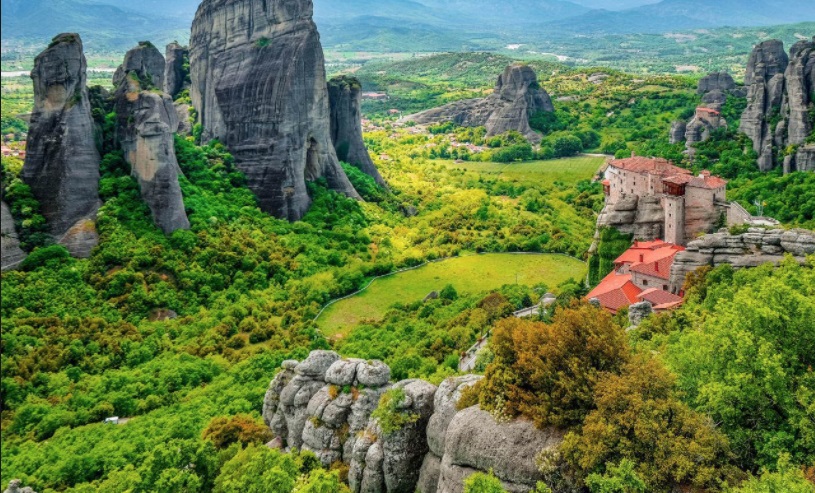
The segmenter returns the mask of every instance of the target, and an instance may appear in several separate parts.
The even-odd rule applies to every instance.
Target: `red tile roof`
[[[612,272],[602,280],[599,285],[592,290],[586,297],[586,299],[597,298],[603,307],[615,313],[622,308],[638,302],[637,295],[642,291],[631,280],[632,276],[629,274],[619,274]]]
[[[678,174],[689,174],[690,171],[673,165],[670,161],[660,158],[649,158],[636,156],[629,158],[612,160],[609,165],[619,169],[640,173],[656,174],[662,176],[670,176]]]
[[[696,110],[697,111],[714,114],[716,115],[720,115],[720,112],[716,110],[710,108],[704,107],[697,107]]]
[[[717,176],[712,176],[708,173],[704,173],[699,176],[687,175],[679,175],[667,177],[662,180],[665,182],[680,185],[684,185],[698,188],[713,189],[717,189],[726,185],[727,181]]]
[[[665,304],[680,303],[682,302],[682,298],[666,291],[656,288],[650,288],[640,293],[637,297],[641,300],[648,301],[655,306],[660,306]]]

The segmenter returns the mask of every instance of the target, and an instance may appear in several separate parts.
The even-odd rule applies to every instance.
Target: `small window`
[[[668,291],[669,289],[668,285],[663,285],[663,289],[664,291]]]
[[[648,281],[647,280],[643,280],[642,283],[645,287],[646,286],[648,285]]]

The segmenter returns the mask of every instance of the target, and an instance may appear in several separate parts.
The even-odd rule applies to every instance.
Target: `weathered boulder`
[[[766,263],[779,263],[788,253],[803,263],[806,256],[815,253],[815,232],[799,229],[787,231],[779,229],[750,228],[746,234],[732,235],[725,231],[707,235],[688,244],[686,250],[677,254],[671,267],[670,284],[673,291],[678,292],[683,286],[686,275],[703,266],[714,267],[725,264],[738,268],[756,267]]]
[[[665,214],[658,197],[652,196],[639,197],[635,195],[629,195],[620,199],[612,206],[607,205],[599,215],[597,223],[598,228],[605,227],[612,227],[625,234],[632,234],[635,239],[650,240],[663,237]]]
[[[189,75],[188,67],[189,57],[189,50],[175,42],[166,45],[165,58],[164,85],[163,88],[164,92],[174,99],[187,86],[187,82]]]
[[[193,23],[190,47],[191,77],[191,97],[204,131],[203,139],[217,138],[226,144],[235,158],[236,165],[245,175],[263,210],[281,218],[300,220],[310,206],[311,202],[305,182],[325,178],[331,189],[354,198],[360,198],[339,164],[330,134],[330,111],[323,52],[314,20],[312,0],[204,0],[199,7]]]
[[[475,99],[460,101],[405,117],[404,120],[424,124],[451,121],[459,125],[469,127],[486,126],[488,138],[512,130],[517,131],[526,137],[532,144],[539,144],[542,137],[529,126],[529,116],[539,112],[553,112],[554,108],[548,93],[540,87],[533,69],[525,65],[516,64],[508,66],[498,80],[494,92],[485,99]]]
[[[527,492],[533,490],[537,482],[543,478],[535,463],[535,458],[541,451],[556,448],[562,442],[563,432],[555,429],[538,430],[532,422],[519,419],[504,423],[497,422],[490,413],[473,406],[457,413],[450,423],[447,431],[444,454],[441,464],[438,493],[460,493],[463,489],[463,479],[477,471],[492,471],[502,482],[509,492]]]
[[[736,83],[730,74],[726,72],[714,72],[700,79],[697,88],[697,94],[702,95],[715,91],[719,91],[726,93],[735,89],[736,89]]]
[[[670,144],[676,144],[685,141],[685,137],[687,129],[687,124],[682,121],[674,121],[671,125],[670,135],[669,138]]]
[[[8,488],[2,493],[37,493],[30,487],[23,487],[21,480],[17,479],[12,479],[9,483]]]
[[[155,46],[148,41],[141,41],[137,46],[126,53],[123,63],[119,66],[114,74],[113,81],[114,86],[119,87],[124,81],[128,74],[133,73],[137,74],[141,85],[161,91],[164,87],[166,62],[164,58]]]
[[[94,219],[100,204],[98,192],[100,158],[95,142],[94,127],[86,82],[86,62],[80,37],[76,34],[59,34],[46,50],[36,57],[32,74],[35,101],[27,142],[27,154],[21,176],[39,202],[51,234],[61,243],[64,235],[76,225]],[[87,238],[93,243],[73,242],[65,246],[76,256],[82,255],[96,245],[92,238]]]
[[[375,166],[365,146],[362,134],[361,117],[361,84],[357,78],[350,76],[338,76],[328,81],[328,90],[331,112],[331,137],[339,160],[354,165],[362,171],[375,179],[378,184],[386,187],[386,183]]]
[[[633,304],[629,306],[629,322],[631,326],[636,327],[640,325],[642,321],[649,317],[653,312],[653,305],[647,301],[642,301],[642,302]]]
[[[425,436],[428,421],[433,412],[433,404],[436,386],[420,380],[406,380],[392,386],[404,392],[404,399],[398,406],[398,411],[412,417],[405,425],[396,430],[384,431],[376,420],[372,420],[353,448],[349,474],[349,484],[353,492],[368,492],[411,493],[415,491],[424,457],[429,450]]]
[[[181,172],[176,159],[174,135],[179,126],[177,113],[171,98],[159,89],[163,86],[164,58],[152,44],[142,42],[125,56],[125,62],[120,69],[124,75],[117,78],[119,83],[115,95],[117,119],[117,140],[123,151],[125,159],[131,167],[132,175],[138,180],[142,198],[151,210],[153,221],[166,235],[180,229],[188,229],[190,225],[185,211],[179,180]],[[152,74],[161,73],[160,77]]]
[[[0,246],[2,271],[10,270],[17,268],[26,257],[26,253],[21,249],[19,237],[16,231],[14,219],[8,206],[5,201],[0,201],[1,210],[0,223]]]
[[[178,127],[176,133],[183,136],[188,136],[192,135],[193,125],[190,114],[192,107],[188,104],[180,102],[175,102],[174,105],[178,121]]]

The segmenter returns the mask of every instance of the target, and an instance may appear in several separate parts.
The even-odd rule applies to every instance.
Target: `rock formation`
[[[1,210],[0,223],[0,243],[1,261],[0,263],[2,271],[14,269],[25,259],[26,253],[20,248],[20,241],[16,231],[14,219],[8,206],[5,201],[0,201]]]
[[[606,206],[598,217],[597,224],[598,231],[603,227],[612,227],[625,234],[632,234],[634,239],[647,240],[664,237],[665,212],[658,197],[654,196],[639,197],[634,195],[624,197],[612,206]]]
[[[813,104],[812,95],[815,90],[815,37],[812,41],[800,41],[793,46],[788,57],[781,41],[773,40],[759,44],[752,52],[745,76],[745,84],[748,88],[748,105],[742,116],[740,130],[752,139],[754,149],[759,155],[759,168],[766,172],[783,162],[785,173],[801,169],[810,169],[808,151],[802,149],[815,124],[810,112]],[[805,164],[798,165],[799,161]]]
[[[142,198],[150,208],[154,222],[166,235],[176,230],[189,228],[178,178],[181,173],[175,156],[174,143],[174,134],[178,127],[178,117],[171,98],[162,92],[164,72],[164,57],[151,43],[143,43],[128,52],[116,76],[117,86],[115,95],[117,119],[117,140],[123,150],[125,159],[131,167],[132,175],[138,180]]]
[[[787,253],[804,262],[805,256],[815,254],[815,232],[800,229],[786,231],[778,229],[750,228],[746,234],[732,235],[725,230],[718,233],[707,235],[698,240],[688,243],[686,251],[677,253],[672,266],[670,281],[672,290],[677,293],[682,287],[686,275],[700,267],[707,266],[713,267],[729,263],[735,268],[755,267],[767,263],[779,263]]]
[[[525,65],[509,65],[498,80],[493,94],[485,99],[475,99],[460,101],[403,118],[421,124],[452,121],[459,125],[469,127],[486,126],[488,138],[514,129],[522,134],[533,144],[538,144],[543,139],[529,126],[529,117],[538,112],[553,112],[554,108],[547,92],[540,87],[533,69]]]
[[[86,84],[86,62],[80,37],[76,34],[61,34],[54,38],[49,47],[36,58],[32,74],[35,103],[30,123],[26,157],[21,176],[39,202],[50,232],[59,243],[63,243],[65,234],[77,225],[93,220],[100,204],[98,193],[100,157],[96,147],[93,122]],[[86,237],[90,242],[75,243],[73,234],[66,245],[74,256],[85,256],[95,244],[93,235]]]
[[[653,306],[648,300],[630,305],[628,308],[629,323],[631,327],[636,327],[640,325],[642,321],[649,317],[653,312]]]
[[[541,450],[558,446],[563,434],[557,430],[539,431],[529,421],[519,420],[498,424],[490,414],[473,407],[458,412],[457,405],[463,390],[483,377],[471,375],[447,379],[438,388],[421,380],[406,380],[391,385],[389,368],[381,362],[345,359],[330,351],[313,351],[304,362],[286,361],[269,386],[263,404],[263,417],[277,438],[269,445],[284,448],[300,448],[313,451],[325,466],[340,460],[349,465],[349,485],[354,493],[461,493],[464,478],[475,472],[492,470],[510,492],[529,492],[541,478],[535,464],[535,457]],[[398,429],[383,429],[379,421],[371,417],[385,391],[399,389],[403,399],[395,404],[395,411],[406,418]]]
[[[163,88],[164,92],[174,99],[181,91],[187,87],[186,80],[189,76],[188,67],[185,66],[189,59],[189,50],[175,42],[166,45],[165,58],[164,83]]]
[[[203,139],[218,138],[226,144],[235,158],[237,167],[243,171],[263,210],[283,219],[298,220],[306,213],[311,203],[305,182],[325,178],[330,188],[353,198],[359,198],[339,164],[330,135],[330,111],[323,53],[313,16],[312,0],[205,0],[199,7],[193,24],[190,48],[191,76],[191,97],[204,131]]]
[[[354,165],[362,171],[375,179],[378,184],[385,186],[387,185],[375,166],[365,146],[362,134],[360,102],[361,104],[361,83],[355,77],[345,76],[341,76],[331,79],[328,83],[328,90],[331,112],[331,137],[339,160]]]
[[[673,122],[670,131],[670,144],[676,144],[685,141],[688,152],[692,155],[694,151],[694,144],[708,140],[712,131],[723,127],[727,127],[727,123],[720,115],[721,110],[727,100],[728,96],[745,97],[745,89],[736,85],[732,77],[727,72],[714,72],[700,79],[697,88],[697,94],[702,95],[702,105],[698,107],[694,116],[689,122],[677,121]]]
[[[21,487],[22,482],[18,479],[14,479],[9,482],[8,488],[2,493],[37,493],[30,487]]]

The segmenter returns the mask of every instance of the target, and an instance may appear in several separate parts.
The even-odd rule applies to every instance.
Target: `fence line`
[[[502,254],[513,255],[556,255],[571,258],[585,264],[585,261],[576,257],[567,254],[561,253],[531,252],[519,252],[478,252],[474,254],[445,257],[426,261],[418,265],[401,269],[382,275],[373,277],[364,287],[352,293],[330,301],[326,305],[325,304],[314,318],[313,323],[317,321],[327,308],[335,304],[360,294],[369,288],[375,280],[414,270],[424,267],[433,263],[437,263],[460,258],[475,256]]]

